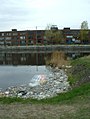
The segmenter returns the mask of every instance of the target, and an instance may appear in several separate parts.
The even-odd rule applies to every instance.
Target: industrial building
[[[45,36],[45,30],[28,30],[18,31],[17,29],[13,29],[10,31],[4,31],[0,32],[0,45],[3,46],[27,46],[37,44],[43,44],[47,43],[47,40]],[[68,43],[68,44],[72,42],[80,43],[79,39],[78,38],[79,32],[80,34],[80,29],[75,29],[65,28],[61,30],[65,39],[64,40],[65,42],[63,43]],[[90,31],[89,29],[88,37],[90,38]],[[57,30],[59,30],[58,28]]]

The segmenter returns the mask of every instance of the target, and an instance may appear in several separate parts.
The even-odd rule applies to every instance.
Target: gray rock
[[[4,93],[5,96],[17,97],[26,98],[31,98],[41,100],[39,99],[49,98],[55,96],[59,93],[62,93],[68,91],[68,90],[70,87],[68,80],[68,77],[64,71],[65,70],[62,70],[57,68],[55,69],[50,69],[52,73],[50,73],[47,77],[46,81],[43,83],[42,81],[42,83],[38,85],[34,84],[36,85],[33,84],[33,86],[29,84],[30,85],[23,85],[19,87],[13,87],[13,86],[8,88]]]

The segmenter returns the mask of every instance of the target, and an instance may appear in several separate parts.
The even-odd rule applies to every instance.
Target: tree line
[[[47,25],[45,33],[45,36],[48,43],[53,44],[60,44],[65,43],[66,36],[64,35],[62,30],[58,30],[58,27],[55,25]],[[78,39],[81,43],[88,42],[90,39],[89,40],[89,35],[88,22],[87,21],[83,21],[81,24],[80,32],[79,33],[77,37],[77,41]]]

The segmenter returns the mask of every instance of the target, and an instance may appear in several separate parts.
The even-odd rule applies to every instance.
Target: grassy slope
[[[79,59],[74,60],[71,62],[72,68],[69,73],[69,80],[72,86],[73,85],[77,85],[75,86],[80,85],[83,83],[90,82],[90,56],[86,56],[88,57],[77,58]]]

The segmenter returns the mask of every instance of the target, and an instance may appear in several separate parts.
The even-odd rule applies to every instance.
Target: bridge
[[[62,51],[66,53],[88,53],[89,55],[90,51],[90,45],[33,45],[29,46],[1,46],[0,49],[0,53],[50,53],[56,51]]]

